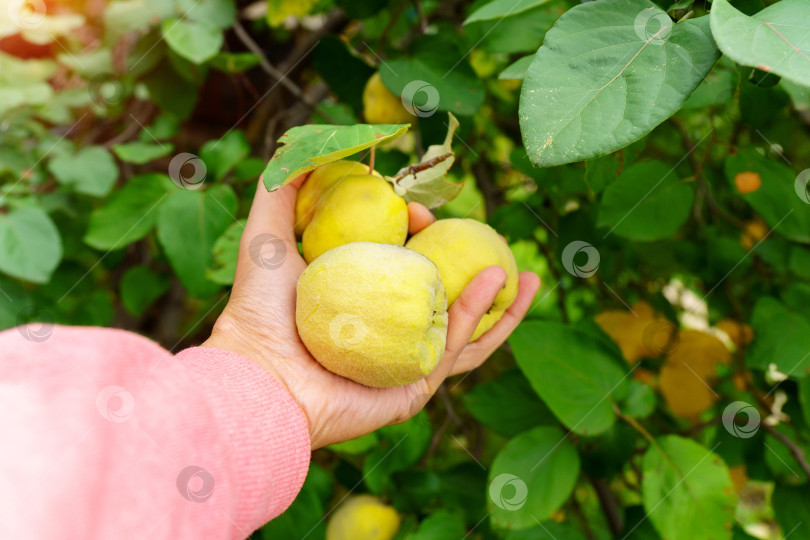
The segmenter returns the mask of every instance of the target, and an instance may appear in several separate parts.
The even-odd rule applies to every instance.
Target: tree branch
[[[602,479],[594,478],[589,479],[596,492],[601,506],[611,531],[614,537],[618,537],[623,528],[622,518],[619,509],[615,495],[607,484]]]
[[[778,431],[772,426],[764,422],[761,423],[762,428],[788,448],[791,453],[807,476],[810,477],[810,464],[807,462],[804,451],[798,444],[782,433]]]

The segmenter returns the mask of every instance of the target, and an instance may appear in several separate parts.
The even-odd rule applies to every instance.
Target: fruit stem
[[[372,175],[374,170],[375,158],[375,154],[376,146],[372,146],[370,150],[369,170],[369,174]]]

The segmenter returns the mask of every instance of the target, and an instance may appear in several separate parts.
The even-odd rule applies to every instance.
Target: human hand
[[[260,365],[285,386],[304,413],[309,426],[312,449],[356,438],[386,425],[405,421],[420,410],[448,376],[466,372],[479,366],[502,344],[524,316],[539,287],[539,278],[531,272],[520,273],[518,297],[497,324],[473,343],[468,343],[481,317],[486,313],[506,279],[506,271],[498,266],[488,267],[476,276],[449,310],[448,334],[445,353],[432,373],[419,381],[406,386],[390,388],[370,388],[329,372],[312,357],[298,335],[295,318],[297,280],[307,265],[299,254],[293,230],[295,202],[298,190],[306,177],[302,176],[273,193],[268,192],[260,180],[240,244],[234,285],[228,304],[216,322],[211,336],[203,345],[240,353]],[[409,203],[409,231],[412,235],[436,220],[423,205]],[[260,251],[263,246],[272,246],[275,250],[270,264],[262,260]]]

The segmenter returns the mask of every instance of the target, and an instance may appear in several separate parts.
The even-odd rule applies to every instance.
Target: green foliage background
[[[626,0],[354,1],[115,0],[40,2],[47,10],[0,26],[0,329],[33,321],[120,327],[142,333],[175,351],[203,340],[227,298],[238,241],[257,181],[283,132],[309,122],[351,125],[363,121],[362,88],[374,70],[397,96],[414,80],[435,88],[440,103],[414,117],[412,144],[378,148],[375,167],[390,175],[444,138],[449,111],[460,119],[450,179],[467,182],[459,197],[436,211],[439,216],[485,219],[507,237],[521,268],[539,272],[544,282],[526,321],[483,368],[449,381],[414,419],[315,453],[307,483],[289,511],[256,533],[256,538],[324,538],[327,516],[349,491],[374,493],[394,505],[403,517],[399,539],[718,539],[810,537],[807,451],[810,447],[810,201],[806,187],[810,176],[810,13],[802,0],[673,1]],[[721,336],[730,361],[686,346],[686,327]],[[751,326],[753,341],[734,338],[720,322]],[[678,411],[700,394],[709,401],[692,415]],[[752,413],[761,419],[750,433],[737,430]],[[620,322],[611,330],[593,317],[606,315]],[[668,368],[695,373],[672,380]]]

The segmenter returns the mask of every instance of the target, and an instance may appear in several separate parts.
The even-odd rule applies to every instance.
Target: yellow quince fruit
[[[391,540],[395,535],[400,525],[400,520],[399,516],[394,508],[383,503],[378,499],[370,495],[357,495],[351,497],[336,510],[329,521],[326,533],[326,540]]]
[[[404,107],[400,98],[389,91],[382,81],[379,72],[375,72],[368,80],[363,92],[364,118],[368,124],[400,124],[411,123],[415,117]]]
[[[507,274],[506,284],[496,297],[491,308],[483,317],[473,335],[471,341],[475,340],[495,324],[516,298],[518,287],[518,270],[514,256],[508,246],[493,228],[476,220],[452,218],[436,221],[415,235],[406,243],[406,247],[424,255],[436,264],[447,293],[448,304],[452,305],[466,286],[479,272],[492,265],[498,265],[504,268]]]
[[[311,221],[303,232],[302,241],[304,258],[309,263],[330,249],[352,242],[375,242],[402,246],[405,242],[408,230],[408,210],[404,199],[395,193],[391,184],[379,177],[368,174],[348,176],[334,185],[333,189],[316,205]]]
[[[311,221],[317,206],[336,184],[347,177],[353,175],[371,174],[375,176],[382,177],[377,171],[371,170],[369,166],[360,162],[348,160],[341,160],[321,165],[315,169],[300,188],[297,196],[295,210],[295,234],[299,239]]]
[[[370,387],[387,387],[407,385],[421,379],[433,370],[444,352],[447,329],[447,297],[437,268],[430,260],[416,252],[399,246],[367,242],[354,242],[331,249],[316,259],[304,270],[297,283],[296,321],[299,335],[312,356],[329,371]]]

